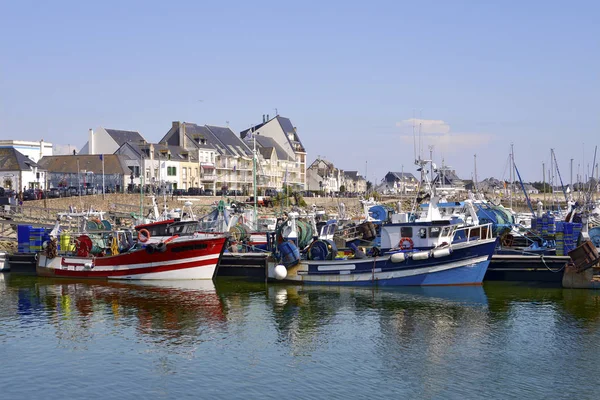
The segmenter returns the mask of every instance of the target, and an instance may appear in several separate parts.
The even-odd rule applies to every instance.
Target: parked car
[[[33,200],[37,200],[37,195],[34,189],[29,189],[23,192],[23,200],[26,201]]]
[[[79,191],[77,187],[75,186],[70,186],[68,189],[69,192],[71,196],[77,196],[79,195]]]
[[[64,187],[60,187],[59,189],[59,193],[60,197],[70,197],[71,195],[71,194],[68,188]]]
[[[61,194],[59,189],[57,188],[50,188],[47,193],[47,197],[50,198],[57,198],[61,197]]]
[[[213,196],[214,194],[213,190],[211,189],[204,189],[203,194],[205,196]]]
[[[175,196],[180,196],[184,194],[184,190],[180,189],[175,189],[172,191],[172,195]]]
[[[202,195],[202,189],[198,188],[189,188],[188,191],[188,195],[193,196]]]
[[[240,190],[230,190],[228,194],[231,196],[243,196],[243,192]]]

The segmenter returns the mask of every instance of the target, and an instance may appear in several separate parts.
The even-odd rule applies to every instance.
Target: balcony
[[[203,182],[214,182],[216,179],[216,175],[214,174],[201,174],[200,180]]]

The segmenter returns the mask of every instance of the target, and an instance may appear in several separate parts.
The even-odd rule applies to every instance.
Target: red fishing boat
[[[214,278],[219,259],[225,247],[226,237],[222,235],[213,237],[191,235],[186,237],[173,237],[160,243],[140,246],[129,251],[107,256],[94,256],[89,253],[92,248],[92,241],[85,234],[77,239],[77,249],[74,255],[58,255],[50,248],[39,254],[36,270],[39,276],[74,278],[86,278],[132,280],[161,279],[173,280],[186,279],[210,279]]]

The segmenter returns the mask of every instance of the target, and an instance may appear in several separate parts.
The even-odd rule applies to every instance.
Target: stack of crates
[[[29,252],[34,253],[40,252],[42,249],[43,239],[45,232],[45,228],[30,228],[29,245]]]
[[[582,223],[560,222],[556,223],[556,256],[562,256],[567,255],[569,252],[577,247],[577,243],[582,229]]]
[[[32,227],[28,225],[18,225],[17,229],[18,253],[30,253],[30,231]]]
[[[564,222],[560,221],[556,223],[556,232],[555,236],[556,250],[556,254],[557,256],[561,256],[565,254],[564,228]]]

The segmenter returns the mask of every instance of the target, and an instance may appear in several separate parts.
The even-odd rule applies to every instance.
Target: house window
[[[176,167],[173,166],[171,167],[168,166],[167,169],[167,176],[176,176],[177,174]]]
[[[185,180],[187,179],[187,170],[184,166],[184,168],[182,168],[182,179]]]

